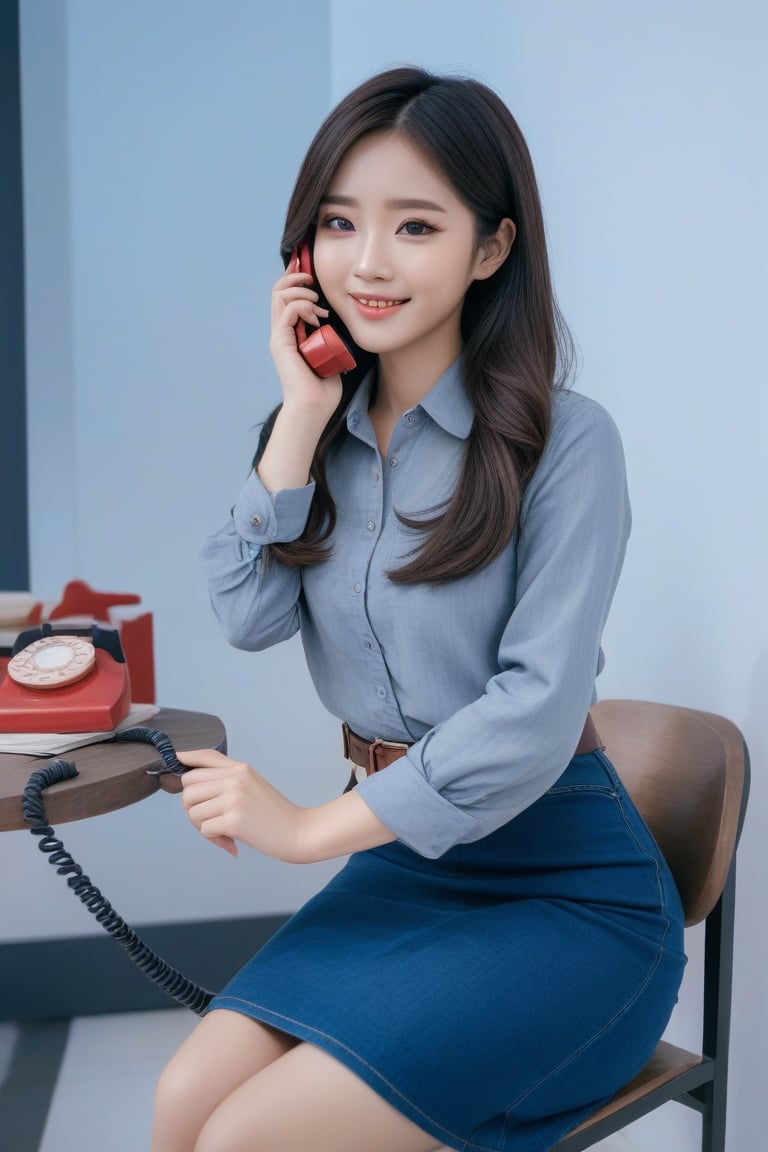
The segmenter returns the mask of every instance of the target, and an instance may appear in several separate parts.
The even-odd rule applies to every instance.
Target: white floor
[[[66,1051],[39,1152],[127,1152],[148,1152],[152,1103],[155,1083],[164,1064],[196,1024],[198,1017],[183,1008],[165,1011],[99,1016],[72,1020]],[[595,1146],[595,1152],[642,1152],[660,1147],[657,1139],[649,1140],[642,1123]],[[10,1024],[0,1024],[0,1083],[12,1050],[15,1028]]]
[[[163,1066],[197,1023],[197,1017],[185,1008],[160,1011],[80,1018],[72,1021],[67,1048],[39,1152],[119,1152],[145,1152],[149,1149],[151,1116],[155,1084]]]

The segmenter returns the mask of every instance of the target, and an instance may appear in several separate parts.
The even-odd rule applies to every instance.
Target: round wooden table
[[[42,793],[47,815],[51,825],[82,819],[116,810],[145,798],[159,789],[161,777],[147,774],[147,769],[162,765],[162,759],[152,744],[136,743],[99,743],[76,748],[57,757],[44,757],[0,753],[0,831],[29,829],[22,815],[22,795],[31,773],[58,758],[75,761],[79,776],[52,786]],[[140,727],[149,727],[166,734],[177,751],[208,747],[226,751],[226,734],[221,721],[214,715],[164,708]]]

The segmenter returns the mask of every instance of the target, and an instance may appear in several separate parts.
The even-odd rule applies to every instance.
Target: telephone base
[[[118,662],[106,650],[96,648],[96,668],[84,679],[67,686],[41,691],[16,683],[7,673],[0,684],[0,733],[75,733],[97,731],[111,731],[129,714],[131,699],[130,681],[126,664]]]

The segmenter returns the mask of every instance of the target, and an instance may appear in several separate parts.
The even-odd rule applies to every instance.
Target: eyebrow
[[[446,209],[431,201],[419,199],[391,199],[386,201],[385,207],[389,209],[407,210],[412,209],[426,209],[445,213]],[[337,204],[352,207],[359,207],[359,202],[354,198],[342,195],[329,194],[321,198],[321,203],[328,204]]]

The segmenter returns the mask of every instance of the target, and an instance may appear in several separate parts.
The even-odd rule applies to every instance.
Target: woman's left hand
[[[303,819],[308,811],[291,802],[247,764],[232,759],[212,748],[177,753],[178,761],[192,769],[182,775],[183,803],[191,822],[204,837],[233,855],[237,855],[237,840],[281,861],[296,863],[302,862],[301,848]]]

